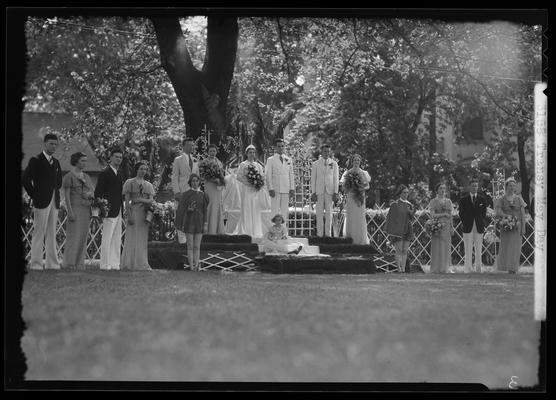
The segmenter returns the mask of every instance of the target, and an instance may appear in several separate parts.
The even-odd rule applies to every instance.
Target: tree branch
[[[424,55],[422,51],[417,48],[411,41],[403,30],[399,28],[390,20],[386,20],[386,23],[393,29],[396,34],[404,40],[413,51],[417,54],[420,59],[422,59],[423,55]]]
[[[279,40],[280,42],[281,48],[285,58],[286,69],[289,81],[290,80],[292,80],[291,73],[289,65],[289,56],[285,48],[282,35],[282,27],[280,23],[280,19],[278,16],[276,19],[277,23]]]
[[[351,64],[351,60],[356,53],[360,48],[360,46],[359,42],[357,38],[357,33],[356,20],[354,17],[353,22],[353,33],[356,46],[352,53],[345,64],[344,63],[344,68],[339,78],[338,79],[337,83],[341,86],[343,85],[343,79],[345,72],[346,74],[347,69]]]
[[[452,55],[455,62],[457,68],[460,73],[470,78],[479,84],[483,88],[484,92],[497,107],[501,110],[507,114],[511,116],[515,116],[515,113],[509,110],[502,105],[498,101],[490,91],[486,84],[476,77],[462,68],[461,64],[458,60],[458,56],[451,45],[450,41],[446,38],[447,34],[438,27],[433,23],[431,23],[432,28],[439,33],[441,37],[445,42],[449,50]],[[521,117],[531,122],[532,118],[525,116]]]

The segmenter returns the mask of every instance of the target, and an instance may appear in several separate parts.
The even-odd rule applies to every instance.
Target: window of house
[[[482,117],[476,117],[472,118],[466,120],[462,126],[462,130],[463,136],[469,139],[478,140],[484,140],[483,131],[483,122]]]

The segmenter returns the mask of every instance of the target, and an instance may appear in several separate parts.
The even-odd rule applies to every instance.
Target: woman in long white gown
[[[366,211],[365,203],[366,201],[366,196],[365,192],[369,189],[371,178],[367,171],[361,169],[360,166],[362,158],[357,154],[352,155],[352,168],[344,172],[340,181],[346,195],[346,215],[344,229],[344,236],[352,239],[354,244],[361,244],[365,245],[371,243],[367,234]],[[346,184],[346,176],[351,173],[359,175],[363,186],[358,194],[355,188],[348,188]]]
[[[238,235],[242,234],[251,236],[253,238],[260,238],[264,235],[261,217],[261,194],[258,192],[263,189],[254,188],[248,181],[247,175],[250,164],[254,167],[264,180],[264,169],[262,165],[255,160],[255,146],[249,145],[246,149],[247,160],[240,163],[237,173],[237,179],[241,184],[241,211],[238,224],[233,234]]]

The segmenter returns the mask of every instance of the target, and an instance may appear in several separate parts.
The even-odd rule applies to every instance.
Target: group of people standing
[[[57,135],[47,134],[44,138],[44,151],[31,159],[23,175],[23,184],[34,205],[34,228],[31,246],[30,269],[84,268],[92,201],[98,197],[108,202],[109,212],[103,217],[100,268],[104,270],[133,269],[149,270],[148,252],[149,223],[146,218],[147,209],[154,201],[155,192],[152,184],[146,180],[148,165],[140,160],[135,166],[135,177],[125,180],[120,167],[124,156],[120,148],[111,149],[109,165],[100,173],[96,187],[84,170],[88,157],[79,151],[71,156],[72,170],[62,177],[59,161],[53,157],[58,144]],[[293,160],[284,154],[284,142],[280,139],[275,142],[275,154],[268,158],[265,166],[256,159],[256,148],[251,145],[245,149],[246,160],[240,163],[236,174],[240,187],[241,208],[239,220],[232,234],[244,234],[265,240],[268,249],[288,253],[300,251],[299,243],[287,236],[289,202],[295,191]],[[226,183],[222,180],[203,180],[199,174],[199,162],[192,154],[194,140],[188,137],[183,140],[183,153],[174,159],[172,174],[172,187],[177,205],[175,224],[179,243],[187,243],[188,260],[192,269],[198,269],[202,234],[225,234],[222,191]],[[369,189],[371,177],[361,166],[362,157],[355,153],[351,158],[351,167],[339,178],[338,164],[331,156],[330,146],[322,145],[319,159],[311,165],[311,200],[315,203],[317,236],[331,236],[332,209],[339,196],[340,184],[346,195],[346,212],[344,236],[351,238],[354,244],[370,244],[366,221],[365,192]],[[465,252],[465,272],[481,272],[482,243],[486,217],[487,199],[478,193],[478,181],[471,181],[469,194],[459,199],[459,215],[462,221]],[[497,217],[512,215],[518,219],[518,229],[501,232],[500,247],[496,263],[498,269],[514,273],[518,270],[522,236],[525,232],[525,202],[515,193],[516,181],[510,178],[505,184],[505,194],[494,202]],[[436,186],[436,196],[429,203],[430,216],[443,222],[442,229],[431,237],[431,272],[447,272],[451,263],[451,237],[454,232],[452,212],[453,205],[448,196],[446,184],[442,183]],[[405,271],[409,246],[414,237],[412,223],[415,208],[408,199],[409,189],[401,184],[387,215],[385,229],[396,250],[396,261],[399,271]],[[68,214],[65,245],[62,266],[58,263],[56,245],[56,226],[60,204],[60,188],[64,194]],[[217,146],[210,145],[204,163],[213,163],[223,171],[222,162],[216,158]],[[124,247],[121,253],[123,216],[127,218]],[[357,176],[360,185],[356,191],[346,182]],[[259,175],[261,185],[254,185],[252,178],[254,171]],[[263,209],[271,209],[269,221],[264,220]],[[43,243],[45,247],[46,258],[43,267]],[[473,247],[475,251],[475,265],[472,264]]]
[[[23,174],[23,186],[33,201],[34,211],[33,230],[29,268],[33,270],[54,269],[83,269],[84,265],[91,214],[91,207],[94,198],[102,198],[107,200],[110,209],[103,219],[100,268],[104,270],[135,269],[150,269],[147,257],[147,246],[149,226],[145,218],[146,207],[153,202],[154,192],[153,186],[143,178],[149,170],[145,162],[138,162],[135,167],[136,177],[124,181],[120,166],[124,155],[120,149],[113,149],[110,154],[110,162],[108,167],[100,173],[96,187],[94,187],[91,178],[83,171],[87,162],[87,156],[79,151],[71,155],[70,162],[73,168],[63,178],[59,162],[54,156],[58,143],[58,137],[52,133],[44,136],[44,151],[31,159]],[[64,194],[67,213],[66,239],[62,263],[59,263],[56,246],[56,227],[60,205],[60,192],[61,188]],[[121,251],[122,223],[122,215],[124,211],[128,217],[123,251]],[[43,244],[45,245],[46,259],[43,266]]]
[[[500,245],[495,264],[498,270],[515,274],[519,268],[522,239],[526,228],[525,203],[521,196],[515,193],[517,182],[512,178],[505,181],[505,193],[494,201],[495,218],[514,216],[518,221],[515,229],[506,231],[502,229],[500,233]],[[483,237],[486,227],[486,217],[488,205],[488,198],[478,193],[479,183],[477,179],[471,179],[469,185],[469,193],[461,197],[458,201],[458,212],[462,225],[465,254],[464,269],[466,273],[482,271],[482,255]],[[440,182],[435,189],[436,195],[430,202],[428,206],[431,218],[439,220],[442,224],[441,230],[431,236],[431,254],[430,273],[445,273],[449,271],[451,264],[451,237],[455,233],[452,212],[454,208],[449,198],[446,184]],[[397,191],[397,200],[391,204],[385,223],[385,229],[395,248],[396,262],[399,272],[405,272],[409,245],[414,238],[412,222],[415,215],[412,203],[408,201],[409,189],[404,185],[400,185]],[[475,263],[473,264],[473,249]]]

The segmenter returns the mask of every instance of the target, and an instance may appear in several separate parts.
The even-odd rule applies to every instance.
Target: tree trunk
[[[530,211],[531,212],[529,193],[530,191],[530,184],[527,171],[527,167],[525,159],[525,144],[526,138],[521,130],[521,128],[517,138],[517,148],[518,156],[519,168],[521,183],[521,193],[522,197]]]
[[[429,190],[433,192],[435,183],[434,180],[434,176],[435,176],[432,162],[430,161],[433,159],[433,155],[436,151],[437,134],[436,123],[436,90],[433,89],[434,93],[432,97],[430,109],[431,110],[431,114],[429,122],[429,163],[428,167],[429,171]]]
[[[207,28],[207,49],[202,72],[194,68],[178,18],[172,17],[155,17],[151,18],[155,30],[160,51],[161,62],[170,79],[183,112],[187,136],[198,138],[205,124],[219,133],[226,132],[226,105],[232,78],[237,49],[238,27],[237,18],[231,17],[209,16]]]

